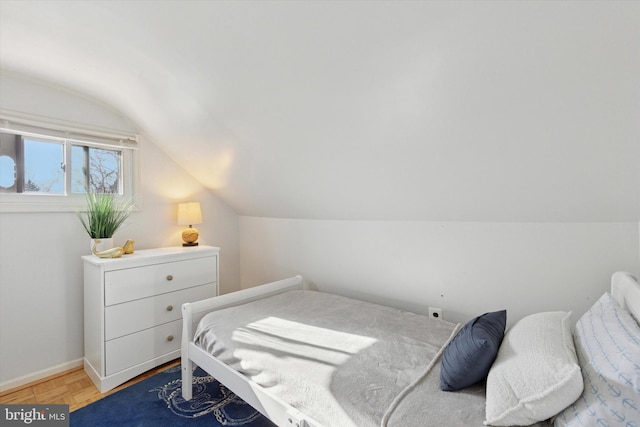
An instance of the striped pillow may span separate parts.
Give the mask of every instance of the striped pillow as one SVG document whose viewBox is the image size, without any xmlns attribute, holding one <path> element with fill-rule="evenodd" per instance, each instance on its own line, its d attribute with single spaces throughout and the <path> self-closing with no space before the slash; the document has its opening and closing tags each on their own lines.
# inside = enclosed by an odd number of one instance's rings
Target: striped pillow
<svg viewBox="0 0 640 427">
<path fill-rule="evenodd" d="M 598 426 L 623 427 L 640 424 L 640 327 L 627 311 L 620 307 L 607 291 L 577 323 L 574 335 L 577 353 L 584 381 L 584 391 L 577 401 L 559 414 L 553 422 L 556 427 Z"/>
</svg>

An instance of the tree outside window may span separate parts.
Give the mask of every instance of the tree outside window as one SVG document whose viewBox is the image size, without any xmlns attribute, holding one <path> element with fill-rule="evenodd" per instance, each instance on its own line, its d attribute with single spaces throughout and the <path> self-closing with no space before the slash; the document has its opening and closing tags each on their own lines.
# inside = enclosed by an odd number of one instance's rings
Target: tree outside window
<svg viewBox="0 0 640 427">
<path fill-rule="evenodd" d="M 117 150 L 113 150 L 84 146 L 72 145 L 72 162 L 73 166 L 72 179 L 72 191 L 75 193 L 84 193 L 88 187 L 90 192 L 120 194 L 121 158 L 121 152 Z"/>
</svg>

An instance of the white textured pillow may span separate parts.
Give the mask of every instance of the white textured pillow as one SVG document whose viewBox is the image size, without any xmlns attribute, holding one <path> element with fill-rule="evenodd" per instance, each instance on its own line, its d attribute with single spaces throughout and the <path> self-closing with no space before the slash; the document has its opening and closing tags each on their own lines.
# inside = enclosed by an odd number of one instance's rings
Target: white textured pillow
<svg viewBox="0 0 640 427">
<path fill-rule="evenodd" d="M 529 425 L 552 417 L 574 402 L 583 392 L 583 381 L 577 359 L 570 330 L 570 312 L 546 312 L 530 315 L 520 320 L 506 333 L 495 361 L 489 372 L 486 385 L 486 418 L 485 425 L 505 426 L 518 425 Z"/>
</svg>

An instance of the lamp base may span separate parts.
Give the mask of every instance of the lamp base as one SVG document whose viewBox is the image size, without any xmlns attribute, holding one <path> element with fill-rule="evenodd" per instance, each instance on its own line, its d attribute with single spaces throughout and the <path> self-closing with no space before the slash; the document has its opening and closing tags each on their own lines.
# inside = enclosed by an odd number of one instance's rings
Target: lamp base
<svg viewBox="0 0 640 427">
<path fill-rule="evenodd" d="M 197 239 L 198 241 L 199 234 L 197 230 L 191 226 L 187 228 L 182 232 L 183 246 L 187 247 L 188 246 L 197 246 L 198 244 Z"/>
</svg>

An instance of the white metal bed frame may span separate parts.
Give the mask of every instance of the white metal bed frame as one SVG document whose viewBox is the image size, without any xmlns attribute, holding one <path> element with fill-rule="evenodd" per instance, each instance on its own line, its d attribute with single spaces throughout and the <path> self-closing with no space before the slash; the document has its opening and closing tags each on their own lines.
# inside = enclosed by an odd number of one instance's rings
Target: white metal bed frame
<svg viewBox="0 0 640 427">
<path fill-rule="evenodd" d="M 194 363 L 214 377 L 250 405 L 280 427 L 323 427 L 322 425 L 255 383 L 202 349 L 193 343 L 195 320 L 200 319 L 205 313 L 245 303 L 290 290 L 303 289 L 303 277 L 298 276 L 196 302 L 183 304 L 182 308 L 183 320 L 182 347 L 181 359 L 182 367 L 182 395 L 185 400 L 190 400 L 192 396 L 192 378 Z M 611 292 L 619 304 L 630 312 L 640 324 L 640 286 L 633 276 L 624 272 L 615 272 L 611 279 Z"/>
</svg>

